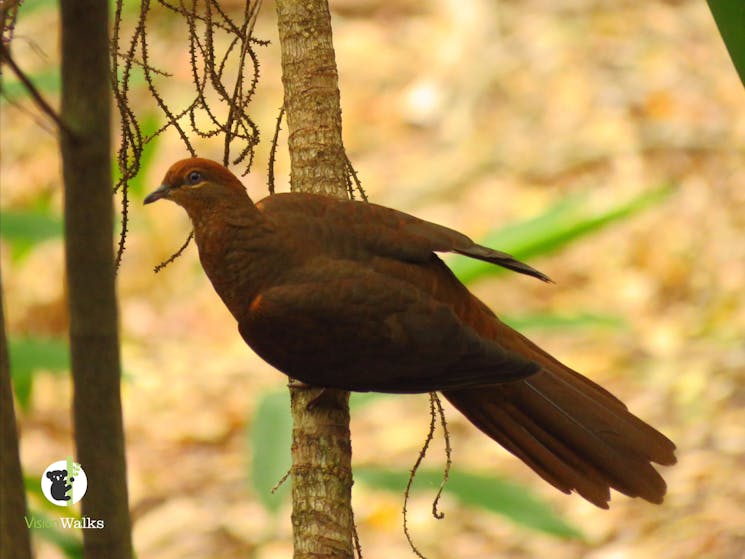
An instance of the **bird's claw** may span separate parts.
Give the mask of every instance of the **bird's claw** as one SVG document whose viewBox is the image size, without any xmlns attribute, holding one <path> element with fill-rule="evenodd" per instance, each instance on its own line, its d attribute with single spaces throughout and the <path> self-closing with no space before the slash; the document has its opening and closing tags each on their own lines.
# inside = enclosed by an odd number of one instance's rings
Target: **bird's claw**
<svg viewBox="0 0 745 559">
<path fill-rule="evenodd" d="M 319 392 L 310 400 L 306 406 L 306 411 L 312 411 L 318 408 L 342 408 L 335 396 L 334 391 L 330 389 L 321 387 Z M 296 379 L 290 378 L 288 384 L 289 389 L 304 390 L 315 390 L 320 388 L 306 383 L 305 383 Z"/>
</svg>

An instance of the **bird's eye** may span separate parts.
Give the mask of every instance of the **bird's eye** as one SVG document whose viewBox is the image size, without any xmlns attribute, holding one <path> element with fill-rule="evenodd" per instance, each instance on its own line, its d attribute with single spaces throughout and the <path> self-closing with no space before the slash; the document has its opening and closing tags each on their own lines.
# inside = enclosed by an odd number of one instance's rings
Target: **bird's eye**
<svg viewBox="0 0 745 559">
<path fill-rule="evenodd" d="M 192 185 L 198 184 L 198 183 L 202 182 L 203 178 L 202 174 L 198 171 L 192 171 L 187 175 L 186 180 L 187 184 Z"/>
</svg>

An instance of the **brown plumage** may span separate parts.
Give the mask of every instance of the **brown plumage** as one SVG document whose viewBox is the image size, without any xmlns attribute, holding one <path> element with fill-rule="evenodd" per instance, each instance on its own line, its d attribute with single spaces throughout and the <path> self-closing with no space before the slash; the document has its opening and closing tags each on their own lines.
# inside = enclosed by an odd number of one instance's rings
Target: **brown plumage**
<svg viewBox="0 0 745 559">
<path fill-rule="evenodd" d="M 665 482 L 650 463 L 675 464 L 674 443 L 629 412 L 622 402 L 594 382 L 570 369 L 505 324 L 463 286 L 435 253 L 456 252 L 547 281 L 547 276 L 505 254 L 479 245 L 455 231 L 382 206 L 299 193 L 273 195 L 253 205 L 240 181 L 220 164 L 196 157 L 176 162 L 169 170 L 160 188 L 144 199 L 146 204 L 165 197 L 184 207 L 192 220 L 201 264 L 219 295 L 237 321 L 242 338 L 265 360 L 289 376 L 312 385 L 358 391 L 401 393 L 442 391 L 446 398 L 482 431 L 508 449 L 552 485 L 567 493 L 573 490 L 599 507 L 607 508 L 611 489 L 660 504 L 666 491 Z"/>
</svg>

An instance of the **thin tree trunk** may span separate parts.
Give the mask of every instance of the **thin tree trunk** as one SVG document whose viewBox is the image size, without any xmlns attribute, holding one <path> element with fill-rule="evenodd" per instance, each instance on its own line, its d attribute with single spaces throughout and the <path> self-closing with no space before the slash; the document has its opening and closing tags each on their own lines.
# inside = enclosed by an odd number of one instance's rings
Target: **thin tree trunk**
<svg viewBox="0 0 745 559">
<path fill-rule="evenodd" d="M 27 513 L 25 491 L 19 454 L 19 443 L 15 417 L 10 375 L 9 357 L 3 309 L 2 294 L 0 289 L 0 490 L 0 548 L 5 556 L 20 559 L 30 559 L 32 555 L 29 530 L 25 520 Z"/>
<path fill-rule="evenodd" d="M 289 149 L 291 161 L 291 186 L 293 190 L 326 194 L 342 198 L 346 197 L 346 160 L 342 143 L 340 97 L 329 10 L 327 0 L 312 0 L 305 2 L 286 0 L 276 0 L 282 60 L 282 78 L 285 92 L 284 101 L 289 131 Z"/>
<path fill-rule="evenodd" d="M 340 98 L 329 10 L 326 0 L 299 2 L 292 0 L 276 0 L 282 60 L 282 77 L 285 91 L 284 102 L 288 123 L 292 190 L 327 194 L 346 198 L 346 160 L 342 143 Z M 351 444 L 349 426 L 348 392 L 325 390 L 320 398 L 318 390 L 291 387 L 292 412 L 293 416 L 292 477 L 294 558 L 349 558 L 353 557 L 352 536 L 354 527 L 351 505 Z"/>
<path fill-rule="evenodd" d="M 82 502 L 82 515 L 104 521 L 105 528 L 84 530 L 84 550 L 86 558 L 130 559 L 132 555 L 126 476 L 125 451 L 120 393 L 120 365 L 113 251 L 113 212 L 112 191 L 109 68 L 108 3 L 100 0 L 61 0 L 62 40 L 62 118 L 71 133 L 60 133 L 65 191 L 65 237 L 66 269 L 69 291 L 71 364 L 74 386 L 74 422 L 77 457 L 87 475 L 89 488 Z"/>
</svg>

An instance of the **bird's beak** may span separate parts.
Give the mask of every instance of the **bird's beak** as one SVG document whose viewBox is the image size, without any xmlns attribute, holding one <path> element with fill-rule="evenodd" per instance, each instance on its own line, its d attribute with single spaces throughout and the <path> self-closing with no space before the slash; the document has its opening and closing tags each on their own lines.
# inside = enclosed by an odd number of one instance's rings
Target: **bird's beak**
<svg viewBox="0 0 745 559">
<path fill-rule="evenodd" d="M 162 198 L 168 198 L 169 194 L 170 186 L 163 183 L 160 187 L 148 195 L 144 200 L 144 204 L 149 204 L 158 200 Z"/>
</svg>

